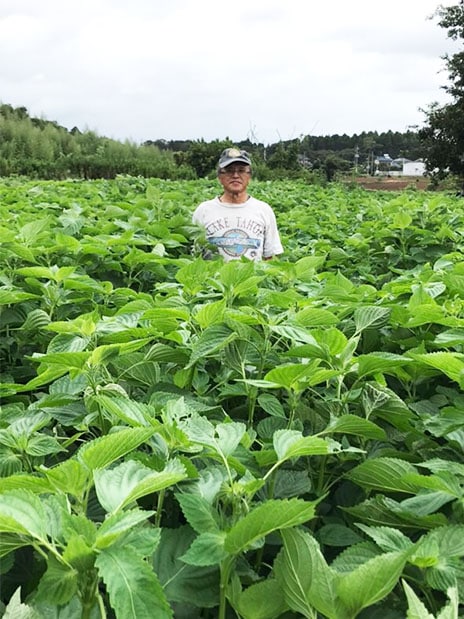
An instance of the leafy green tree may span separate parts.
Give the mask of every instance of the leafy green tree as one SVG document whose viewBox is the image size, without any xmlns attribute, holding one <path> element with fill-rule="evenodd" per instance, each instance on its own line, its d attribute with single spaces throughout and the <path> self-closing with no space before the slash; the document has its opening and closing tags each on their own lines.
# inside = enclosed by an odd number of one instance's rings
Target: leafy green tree
<svg viewBox="0 0 464 619">
<path fill-rule="evenodd" d="M 327 181 L 330 182 L 334 181 L 336 176 L 336 172 L 340 170 L 347 170 L 347 162 L 340 157 L 336 155 L 330 155 L 326 157 L 323 166 L 323 168 Z"/>
<path fill-rule="evenodd" d="M 464 180 L 464 50 L 451 55 L 446 54 L 443 58 L 449 75 L 449 84 L 442 88 L 452 97 L 451 102 L 441 106 L 437 103 L 433 103 L 426 112 L 427 123 L 419 132 L 419 136 L 426 148 L 426 160 L 428 169 L 433 171 L 438 178 L 443 178 L 449 173 L 454 174 Z M 440 27 L 447 29 L 449 38 L 455 41 L 464 40 L 464 1 L 460 0 L 459 4 L 447 7 L 440 6 L 435 14 L 439 19 L 438 23 Z"/>
<path fill-rule="evenodd" d="M 278 143 L 273 153 L 269 158 L 267 163 L 270 168 L 274 169 L 297 170 L 300 166 L 298 158 L 299 152 L 299 141 L 294 140 L 286 143 L 282 142 Z"/>
<path fill-rule="evenodd" d="M 214 172 L 221 152 L 232 144 L 229 140 L 221 141 L 216 140 L 208 143 L 201 139 L 190 144 L 187 151 L 183 153 L 177 153 L 176 162 L 179 164 L 185 164 L 193 168 L 198 178 L 205 177 Z"/>
</svg>

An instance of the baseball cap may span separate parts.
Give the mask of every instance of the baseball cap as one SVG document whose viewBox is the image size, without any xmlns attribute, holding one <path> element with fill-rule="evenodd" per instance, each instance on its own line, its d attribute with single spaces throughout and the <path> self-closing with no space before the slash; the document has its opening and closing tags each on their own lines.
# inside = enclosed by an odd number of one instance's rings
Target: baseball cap
<svg viewBox="0 0 464 619">
<path fill-rule="evenodd" d="M 241 150 L 236 148 L 226 148 L 221 154 L 219 159 L 218 166 L 221 169 L 231 164 L 236 162 L 240 162 L 251 166 L 251 161 L 250 156 L 245 150 Z"/>
</svg>

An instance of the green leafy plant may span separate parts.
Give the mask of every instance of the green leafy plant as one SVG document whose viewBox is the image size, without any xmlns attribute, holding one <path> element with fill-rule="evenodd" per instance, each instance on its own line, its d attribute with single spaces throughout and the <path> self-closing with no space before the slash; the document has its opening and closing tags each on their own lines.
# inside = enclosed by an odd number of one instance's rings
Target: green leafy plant
<svg viewBox="0 0 464 619">
<path fill-rule="evenodd" d="M 400 194 L 374 193 L 335 185 L 325 188 L 280 181 L 254 184 L 254 193 L 274 205 L 286 252 L 280 259 L 260 263 L 224 261 L 197 253 L 204 240 L 190 219 L 194 206 L 212 193 L 212 180 L 180 181 L 119 177 L 113 181 L 57 182 L 2 181 L 0 244 L 0 532 L 1 612 L 2 616 L 120 618 L 177 617 L 267 619 L 302 616 L 347 619 L 455 618 L 462 614 L 463 456 L 464 253 L 461 235 L 464 213 L 458 196 L 407 191 Z"/>
</svg>

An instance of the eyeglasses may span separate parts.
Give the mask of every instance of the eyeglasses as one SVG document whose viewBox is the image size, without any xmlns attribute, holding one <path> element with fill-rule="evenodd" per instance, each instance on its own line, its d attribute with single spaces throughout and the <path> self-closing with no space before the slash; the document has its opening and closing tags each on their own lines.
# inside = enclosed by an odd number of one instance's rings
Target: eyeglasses
<svg viewBox="0 0 464 619">
<path fill-rule="evenodd" d="M 251 173 L 250 167 L 246 167 L 240 166 L 238 167 L 229 167 L 221 169 L 219 172 L 222 175 L 230 176 L 234 176 L 236 174 L 240 176 L 244 176 Z"/>
</svg>

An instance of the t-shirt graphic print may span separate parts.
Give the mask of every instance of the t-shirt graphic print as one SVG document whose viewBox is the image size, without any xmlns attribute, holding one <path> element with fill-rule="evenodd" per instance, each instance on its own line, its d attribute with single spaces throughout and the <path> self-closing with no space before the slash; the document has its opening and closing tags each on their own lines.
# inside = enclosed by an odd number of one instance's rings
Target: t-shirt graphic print
<svg viewBox="0 0 464 619">
<path fill-rule="evenodd" d="M 246 254 L 249 258 L 256 259 L 262 252 L 262 246 L 264 235 L 263 223 L 252 219 L 244 218 L 236 214 L 231 214 L 231 216 L 215 220 L 206 226 L 206 231 L 207 237 L 210 243 L 216 245 L 221 252 L 232 258 L 239 258 Z"/>
</svg>

